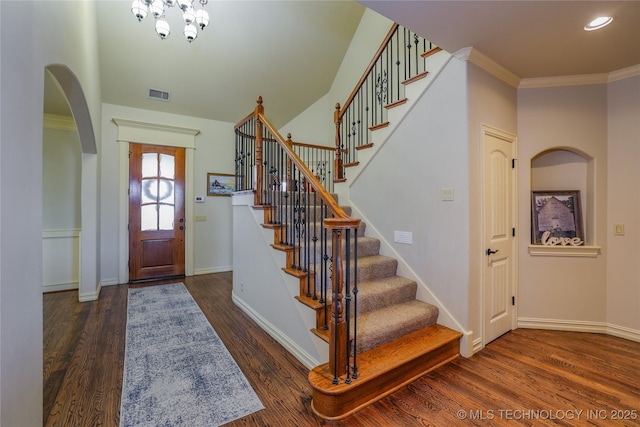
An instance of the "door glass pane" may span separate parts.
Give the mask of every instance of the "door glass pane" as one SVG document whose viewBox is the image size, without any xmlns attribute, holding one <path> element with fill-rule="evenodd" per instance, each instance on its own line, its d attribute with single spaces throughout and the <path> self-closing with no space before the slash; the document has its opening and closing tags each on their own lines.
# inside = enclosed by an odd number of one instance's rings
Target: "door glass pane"
<svg viewBox="0 0 640 427">
<path fill-rule="evenodd" d="M 158 195 L 158 179 L 143 179 L 141 187 L 142 191 L 141 192 L 141 200 L 142 204 L 151 203 L 156 203 Z"/>
<path fill-rule="evenodd" d="M 159 205 L 159 230 L 173 230 L 174 226 L 174 207 L 171 205 Z"/>
<path fill-rule="evenodd" d="M 153 177 L 157 176 L 158 170 L 158 157 L 157 153 L 142 153 L 142 178 L 149 177 Z"/>
<path fill-rule="evenodd" d="M 157 204 L 147 205 L 141 206 L 141 231 L 158 230 L 158 219 Z"/>
<path fill-rule="evenodd" d="M 174 179 L 175 177 L 174 156 L 165 154 L 160 154 L 160 172 L 159 176 L 165 178 Z"/>
<path fill-rule="evenodd" d="M 158 198 L 159 202 L 163 203 L 174 204 L 174 185 L 173 181 L 164 179 L 159 179 L 159 193 Z"/>
</svg>

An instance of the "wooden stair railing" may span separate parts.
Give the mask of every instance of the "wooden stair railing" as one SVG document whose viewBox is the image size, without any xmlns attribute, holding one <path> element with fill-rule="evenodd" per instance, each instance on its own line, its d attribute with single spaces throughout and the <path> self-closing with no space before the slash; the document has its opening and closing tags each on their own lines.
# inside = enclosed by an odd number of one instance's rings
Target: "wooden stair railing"
<svg viewBox="0 0 640 427">
<path fill-rule="evenodd" d="M 336 385 L 341 381 L 349 382 L 357 370 L 356 357 L 351 344 L 358 339 L 350 325 L 356 322 L 354 313 L 350 313 L 351 302 L 357 295 L 356 287 L 357 279 L 343 271 L 356 264 L 356 255 L 352 255 L 357 244 L 357 230 L 361 220 L 347 215 L 319 180 L 316 171 L 311 171 L 295 150 L 293 140 L 283 138 L 264 113 L 263 100 L 259 96 L 255 111 L 235 126 L 236 140 L 236 191 L 254 190 L 254 206 L 265 211 L 265 225 L 274 229 L 274 248 L 287 251 L 287 265 L 284 270 L 301 279 L 301 295 L 306 296 L 306 303 L 326 314 L 317 316 L 317 328 L 329 331 L 329 362 Z M 315 255 L 318 249 L 322 252 L 320 258 Z M 318 218 L 322 230 L 317 229 Z"/>
<path fill-rule="evenodd" d="M 404 92 L 405 85 L 427 76 L 425 58 L 441 49 L 415 33 L 394 23 L 367 68 L 342 107 L 337 102 L 334 113 L 334 121 L 336 129 L 335 140 L 335 182 L 345 182 L 345 168 L 358 164 L 357 151 L 372 145 L 369 139 L 370 131 L 389 125 L 386 121 L 388 109 L 405 103 Z"/>
</svg>

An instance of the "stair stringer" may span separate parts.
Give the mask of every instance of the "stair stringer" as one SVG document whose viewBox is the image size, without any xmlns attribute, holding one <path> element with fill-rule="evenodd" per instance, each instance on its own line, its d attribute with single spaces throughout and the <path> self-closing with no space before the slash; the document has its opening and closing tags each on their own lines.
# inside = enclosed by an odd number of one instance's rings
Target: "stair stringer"
<svg viewBox="0 0 640 427">
<path fill-rule="evenodd" d="M 234 265 L 232 301 L 301 362 L 310 369 L 328 361 L 328 344 L 308 331 L 316 327 L 315 312 L 295 299 L 299 294 L 299 279 L 284 272 L 282 268 L 286 265 L 286 253 L 272 248 L 274 231 L 263 226 L 263 210 L 253 208 L 253 191 L 234 195 L 232 200 L 233 210 L 233 255 Z M 254 270 L 260 273 L 253 274 Z"/>
<path fill-rule="evenodd" d="M 426 58 L 426 69 L 429 71 L 425 78 L 420 79 L 406 85 L 405 90 L 405 95 L 407 102 L 389 109 L 387 119 L 390 124 L 386 127 L 378 129 L 373 132 L 373 144 L 371 147 L 358 151 L 358 164 L 347 169 L 345 182 L 336 182 L 334 185 L 334 191 L 338 196 L 340 200 L 349 201 L 349 188 L 357 179 L 362 172 L 380 149 L 422 96 L 448 63 L 454 56 L 443 50 L 442 50 Z"/>
</svg>

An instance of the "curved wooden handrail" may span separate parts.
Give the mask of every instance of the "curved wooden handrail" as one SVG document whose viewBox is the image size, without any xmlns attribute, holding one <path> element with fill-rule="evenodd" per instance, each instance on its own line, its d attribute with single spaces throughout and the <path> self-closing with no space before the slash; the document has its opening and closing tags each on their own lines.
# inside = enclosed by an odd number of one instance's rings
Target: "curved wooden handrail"
<svg viewBox="0 0 640 427">
<path fill-rule="evenodd" d="M 333 221 L 330 221 L 334 226 L 330 228 L 346 228 L 356 226 L 360 223 L 360 219 L 354 219 L 347 215 L 341 207 L 337 204 L 335 200 L 327 191 L 324 187 L 317 179 L 306 165 L 295 152 L 269 120 L 265 117 L 263 113 L 258 113 L 258 118 L 276 139 L 291 160 L 302 173 L 308 181 L 315 192 L 319 195 L 326 205 L 330 208 L 334 215 Z M 344 227 L 338 226 L 340 224 L 344 224 Z M 329 219 L 325 219 L 326 223 Z"/>
<path fill-rule="evenodd" d="M 369 74 L 382 54 L 386 47 L 388 42 L 398 29 L 399 25 L 400 24 L 394 23 L 368 66 L 345 103 L 343 104 L 341 109 L 338 115 L 338 119 L 342 119 L 347 109 L 366 80 Z"/>
<path fill-rule="evenodd" d="M 310 148 L 314 149 L 331 151 L 335 151 L 335 147 L 325 146 L 319 145 L 300 142 L 294 141 L 290 139 L 290 134 L 288 134 L 288 138 L 287 140 L 291 142 L 292 145 L 300 147 Z"/>
<path fill-rule="evenodd" d="M 241 120 L 234 126 L 234 130 L 236 130 L 246 123 L 249 120 L 256 115 L 254 114 L 256 113 L 252 112 L 251 113 Z"/>
</svg>

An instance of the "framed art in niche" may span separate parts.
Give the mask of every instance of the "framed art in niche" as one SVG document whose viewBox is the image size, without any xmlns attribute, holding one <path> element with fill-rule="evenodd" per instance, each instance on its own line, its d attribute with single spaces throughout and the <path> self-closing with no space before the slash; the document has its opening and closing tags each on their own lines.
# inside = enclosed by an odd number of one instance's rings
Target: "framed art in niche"
<svg viewBox="0 0 640 427">
<path fill-rule="evenodd" d="M 580 197 L 580 193 L 577 189 L 569 191 L 532 191 L 532 244 L 552 246 L 559 245 L 579 246 L 584 244 Z"/>
</svg>

